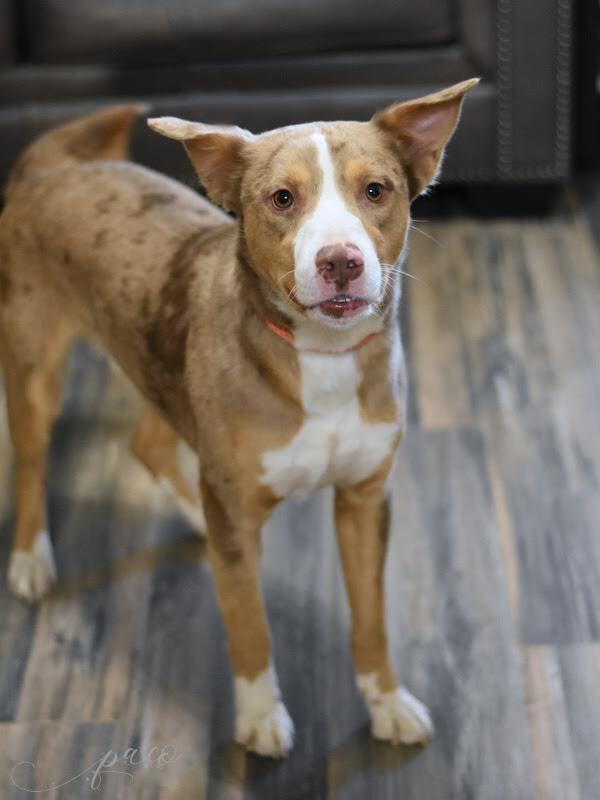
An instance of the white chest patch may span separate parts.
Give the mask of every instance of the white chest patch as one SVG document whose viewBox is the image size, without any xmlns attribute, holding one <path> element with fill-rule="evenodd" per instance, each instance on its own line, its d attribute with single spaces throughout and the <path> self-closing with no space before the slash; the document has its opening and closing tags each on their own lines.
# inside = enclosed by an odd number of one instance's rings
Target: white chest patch
<svg viewBox="0 0 600 800">
<path fill-rule="evenodd" d="M 306 416 L 301 428 L 286 446 L 263 453 L 264 473 L 261 480 L 279 497 L 305 493 L 327 485 L 350 485 L 365 479 L 376 470 L 391 451 L 394 439 L 399 427 L 398 423 L 367 423 L 362 417 L 357 393 L 360 381 L 360 375 L 353 352 L 334 356 L 305 352 L 298 354 L 301 369 L 302 401 Z"/>
</svg>

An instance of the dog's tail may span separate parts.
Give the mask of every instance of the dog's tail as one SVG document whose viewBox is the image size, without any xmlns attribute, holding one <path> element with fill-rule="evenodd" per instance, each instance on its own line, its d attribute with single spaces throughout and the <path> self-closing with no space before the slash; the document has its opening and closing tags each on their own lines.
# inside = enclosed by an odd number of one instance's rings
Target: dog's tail
<svg viewBox="0 0 600 800">
<path fill-rule="evenodd" d="M 43 171 L 80 162 L 99 160 L 120 160 L 127 159 L 132 126 L 138 116 L 148 111 L 148 107 L 143 104 L 129 104 L 109 107 L 70 122 L 49 131 L 34 141 L 22 154 L 16 163 L 9 177 L 5 190 L 6 197 L 33 177 Z"/>
</svg>

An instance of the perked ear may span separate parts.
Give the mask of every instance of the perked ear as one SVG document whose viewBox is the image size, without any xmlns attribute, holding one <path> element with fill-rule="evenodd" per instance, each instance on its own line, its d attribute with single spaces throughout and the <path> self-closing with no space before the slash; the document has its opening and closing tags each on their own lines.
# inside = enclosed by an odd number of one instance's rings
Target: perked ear
<svg viewBox="0 0 600 800">
<path fill-rule="evenodd" d="M 440 167 L 445 147 L 457 124 L 465 94 L 480 82 L 475 78 L 457 84 L 439 92 L 420 98 L 391 106 L 373 117 L 373 121 L 377 126 L 391 134 L 400 143 L 402 156 L 409 183 L 409 191 L 411 200 L 423 192 L 435 178 Z"/>
<path fill-rule="evenodd" d="M 220 126 L 191 122 L 171 117 L 150 118 L 147 123 L 151 129 L 170 138 L 182 141 L 201 182 L 207 190 L 209 197 L 227 211 L 239 212 L 239 188 L 243 166 L 243 146 L 254 137 L 249 131 L 233 126 Z"/>
</svg>

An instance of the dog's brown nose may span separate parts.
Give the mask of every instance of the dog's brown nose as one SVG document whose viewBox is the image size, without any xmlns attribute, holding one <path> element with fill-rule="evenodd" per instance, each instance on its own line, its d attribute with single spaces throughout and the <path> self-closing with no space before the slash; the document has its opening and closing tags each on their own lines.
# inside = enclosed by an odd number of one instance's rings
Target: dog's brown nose
<svg viewBox="0 0 600 800">
<path fill-rule="evenodd" d="M 349 282 L 359 277 L 363 271 L 364 261 L 362 254 L 358 248 L 353 245 L 336 244 L 323 247 L 318 252 L 316 258 L 316 268 L 326 282 L 335 282 L 339 289 L 345 289 Z"/>
</svg>

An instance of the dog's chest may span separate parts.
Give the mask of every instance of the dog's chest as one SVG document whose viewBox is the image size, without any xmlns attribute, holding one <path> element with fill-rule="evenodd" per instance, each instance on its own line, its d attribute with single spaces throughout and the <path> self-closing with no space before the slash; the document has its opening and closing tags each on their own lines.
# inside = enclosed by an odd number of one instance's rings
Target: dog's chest
<svg viewBox="0 0 600 800">
<path fill-rule="evenodd" d="M 263 453 L 263 481 L 279 497 L 299 494 L 332 484 L 347 485 L 361 481 L 373 473 L 390 453 L 399 427 L 398 423 L 366 421 L 361 413 L 359 395 L 360 374 L 353 353 L 333 356 L 302 352 L 299 356 L 302 385 L 302 400 L 305 413 L 303 424 L 291 441 L 284 446 Z"/>
</svg>

